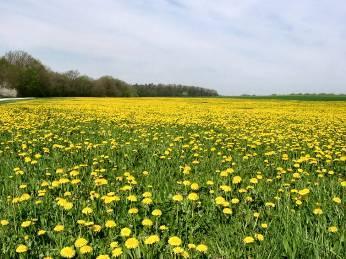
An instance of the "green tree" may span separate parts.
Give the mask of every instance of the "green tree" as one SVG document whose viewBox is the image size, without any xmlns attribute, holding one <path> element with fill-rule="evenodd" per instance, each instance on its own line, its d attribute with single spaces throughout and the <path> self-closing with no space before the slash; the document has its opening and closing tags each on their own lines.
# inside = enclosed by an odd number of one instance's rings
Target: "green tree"
<svg viewBox="0 0 346 259">
<path fill-rule="evenodd" d="M 5 54 L 4 58 L 10 66 L 14 71 L 12 74 L 12 78 L 8 80 L 10 83 L 12 88 L 16 88 L 19 96 L 47 96 L 47 84 L 49 83 L 48 76 L 46 69 L 39 60 L 36 59 L 27 53 L 23 51 L 11 51 Z"/>
</svg>

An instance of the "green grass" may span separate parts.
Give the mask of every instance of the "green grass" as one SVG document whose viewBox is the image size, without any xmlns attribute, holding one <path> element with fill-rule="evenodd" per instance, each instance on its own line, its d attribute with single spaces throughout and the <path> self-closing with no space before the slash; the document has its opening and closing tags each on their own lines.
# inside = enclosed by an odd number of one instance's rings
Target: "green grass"
<svg viewBox="0 0 346 259">
<path fill-rule="evenodd" d="M 41 258 L 48 255 L 58 257 L 61 249 L 66 246 L 73 246 L 75 240 L 82 236 L 88 240 L 94 251 L 87 258 L 94 258 L 102 253 L 111 255 L 110 242 L 117 241 L 124 251 L 122 258 L 177 258 L 167 240 L 172 236 L 179 236 L 183 241 L 183 249 L 189 252 L 191 258 L 345 258 L 345 232 L 344 199 L 345 189 L 340 183 L 345 180 L 345 126 L 344 111 L 339 103 L 334 107 L 321 103 L 292 106 L 292 102 L 281 102 L 282 108 L 278 108 L 275 104 L 257 101 L 240 103 L 230 100 L 190 99 L 161 99 L 105 99 L 101 101 L 97 99 L 42 99 L 5 105 L 0 108 L 0 170 L 0 218 L 10 221 L 7 226 L 0 226 L 0 252 L 4 258 Z M 137 249 L 127 249 L 124 244 L 126 238 L 120 236 L 120 228 L 129 227 L 141 244 Z M 232 208 L 233 215 L 224 215 L 223 207 L 215 203 L 216 196 L 223 196 L 228 202 L 237 197 L 240 202 L 226 206 Z M 118 202 L 106 205 L 100 198 L 113 191 L 120 198 Z M 144 237 L 157 233 L 162 241 L 152 246 L 143 244 Z M 243 244 L 244 237 L 262 233 L 264 240 L 249 244 Z M 64 198 L 73 203 L 72 210 L 65 210 L 56 203 L 57 197 Z M 206 254 L 187 248 L 188 243 L 208 245 L 208 250 Z M 99 225 L 103 228 L 98 232 L 76 222 L 82 219 Z M 154 204 L 144 206 L 141 202 L 144 192 L 151 192 Z M 24 192 L 32 195 L 29 200 L 13 204 L 14 197 L 20 197 Z M 79 179 L 80 183 L 53 184 L 61 178 Z M 19 254 L 15 252 L 18 244 L 25 244 L 29 249 L 28 253 Z M 118 226 L 110 230 L 105 227 L 105 220 L 114 219 Z M 154 224 L 150 229 L 140 224 L 145 217 L 152 219 Z M 308 188 L 311 192 L 303 198 L 292 190 L 299 190 Z M 186 198 L 191 191 L 199 194 L 199 201 L 191 201 Z M 191 186 L 182 184 L 184 180 L 199 184 L 199 190 L 191 190 Z M 172 200 L 172 196 L 178 193 L 184 195 L 184 201 L 177 203 Z M 94 185 L 97 178 L 107 179 L 108 184 L 100 186 Z M 138 215 L 130 216 L 127 210 L 132 207 L 138 207 Z M 156 208 L 162 210 L 162 216 L 156 218 L 150 214 Z M 53 230 L 58 223 L 65 226 L 64 232 L 58 233 Z M 190 123 L 193 111 L 197 117 L 202 118 L 202 122 Z M 81 212 L 86 206 L 93 209 L 92 215 L 86 215 Z M 138 201 L 132 203 L 126 199 L 131 194 L 137 195 Z M 21 222 L 31 220 L 34 224 L 26 228 L 21 227 Z M 239 184 L 231 183 L 234 176 L 240 176 L 243 181 Z M 314 215 L 313 210 L 318 207 L 323 209 L 323 215 Z M 231 192 L 225 192 L 220 189 L 221 184 L 230 186 Z M 184 174 L 182 168 L 188 164 L 191 168 L 190 174 Z M 219 174 L 230 168 L 235 171 L 224 177 Z M 330 226 L 338 226 L 338 231 L 334 233 L 327 232 Z M 339 204 L 332 201 L 333 197 L 340 197 L 343 203 Z M 132 191 L 122 191 L 123 186 L 132 185 Z M 93 198 L 89 195 L 91 191 L 97 192 L 100 197 Z M 41 229 L 48 231 L 40 237 L 36 232 Z M 184 114 L 179 102 L 188 105 Z M 167 225 L 169 230 L 161 231 L 159 225 Z M 38 190 L 46 190 L 46 194 L 40 198 Z M 296 198 L 303 201 L 301 206 L 295 204 Z M 267 207 L 266 202 L 272 202 L 276 207 Z M 80 172 L 77 176 L 70 175 L 73 170 Z M 251 178 L 257 178 L 259 183 L 251 183 Z M 55 173 L 58 168 L 64 169 L 64 173 Z M 159 115 L 153 113 L 152 107 L 158 109 Z M 283 160 L 282 154 L 288 154 L 288 160 Z M 168 118 L 171 122 L 162 122 L 161 118 Z M 260 213 L 259 219 L 253 216 L 256 212 Z M 143 171 L 148 171 L 150 175 L 144 176 Z M 35 158 L 35 154 L 41 154 L 41 158 Z M 207 181 L 213 181 L 214 185 L 208 185 Z M 320 117 L 321 109 L 326 113 Z M 187 118 L 186 122 L 178 123 Z"/>
</svg>

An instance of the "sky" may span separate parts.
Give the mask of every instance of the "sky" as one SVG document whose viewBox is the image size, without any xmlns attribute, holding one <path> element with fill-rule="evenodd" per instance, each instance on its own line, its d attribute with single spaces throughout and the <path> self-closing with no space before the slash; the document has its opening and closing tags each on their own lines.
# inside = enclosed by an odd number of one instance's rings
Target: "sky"
<svg viewBox="0 0 346 259">
<path fill-rule="evenodd" d="M 173 83 L 199 86 L 214 89 L 223 95 L 255 94 L 260 95 L 304 92 L 315 93 L 325 92 L 332 93 L 346 93 L 346 0 L 147 0 L 0 0 L 0 56 L 10 50 L 23 50 L 28 52 L 53 70 L 61 72 L 74 69 L 95 78 L 108 74 L 131 83 Z"/>
</svg>

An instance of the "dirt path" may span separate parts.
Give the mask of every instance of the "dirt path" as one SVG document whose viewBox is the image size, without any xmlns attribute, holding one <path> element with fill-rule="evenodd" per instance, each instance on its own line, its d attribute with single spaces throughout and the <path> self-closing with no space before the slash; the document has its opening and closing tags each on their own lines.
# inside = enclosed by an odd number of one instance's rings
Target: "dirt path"
<svg viewBox="0 0 346 259">
<path fill-rule="evenodd" d="M 0 102 L 7 101 L 23 100 L 26 100 L 35 99 L 32 97 L 29 97 L 25 98 L 0 98 Z"/>
</svg>

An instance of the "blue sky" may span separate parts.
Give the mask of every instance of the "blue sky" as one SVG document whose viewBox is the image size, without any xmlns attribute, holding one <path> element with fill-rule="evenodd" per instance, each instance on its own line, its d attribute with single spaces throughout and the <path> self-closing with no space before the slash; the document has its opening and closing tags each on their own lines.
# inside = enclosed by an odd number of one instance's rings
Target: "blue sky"
<svg viewBox="0 0 346 259">
<path fill-rule="evenodd" d="M 62 72 L 71 69 L 78 69 L 81 73 L 96 77 L 107 74 L 132 83 L 178 83 L 213 88 L 226 95 L 241 94 L 261 94 L 303 92 L 325 92 L 346 93 L 346 0 L 149 0 L 0 0 L 0 56 L 9 50 L 19 49 L 27 51 L 52 69 Z"/>
</svg>

